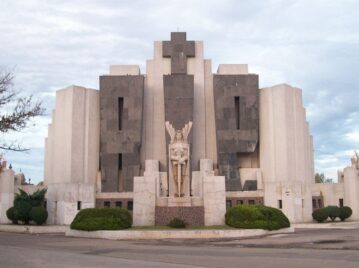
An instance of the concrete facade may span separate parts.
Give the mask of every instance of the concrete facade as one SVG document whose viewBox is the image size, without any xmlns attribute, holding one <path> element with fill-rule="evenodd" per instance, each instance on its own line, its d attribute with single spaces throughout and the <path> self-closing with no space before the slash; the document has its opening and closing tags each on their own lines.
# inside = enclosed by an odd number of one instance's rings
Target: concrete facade
<svg viewBox="0 0 359 268">
<path fill-rule="evenodd" d="M 193 207 L 202 215 L 204 224 L 223 224 L 225 208 L 238 204 L 263 204 L 282 209 L 292 223 L 311 221 L 314 199 L 323 201 L 322 205 L 337 204 L 342 198 L 345 205 L 349 205 L 356 211 L 359 205 L 358 194 L 358 180 L 352 167 L 343 170 L 340 184 L 314 184 L 313 142 L 302 101 L 302 90 L 285 84 L 259 89 L 259 75 L 248 73 L 248 64 L 220 64 L 216 74 L 212 73 L 211 60 L 204 59 L 203 41 L 187 41 L 185 33 L 172 33 L 170 41 L 154 41 L 154 58 L 146 61 L 146 74 L 141 75 L 138 65 L 112 65 L 108 74 L 100 76 L 100 91 L 77 87 L 71 87 L 57 92 L 56 105 L 45 143 L 45 183 L 48 188 L 48 207 L 50 214 L 49 222 L 69 225 L 79 208 L 88 207 L 121 206 L 133 210 L 134 225 L 151 225 L 156 223 L 156 216 L 165 213 L 184 214 L 191 218 L 193 214 L 188 208 Z M 168 171 L 168 138 L 165 127 L 165 121 L 169 121 L 175 128 L 180 129 L 189 121 L 194 121 L 190 137 L 190 171 L 188 185 L 191 194 L 181 199 L 171 198 L 169 194 L 170 175 Z M 359 217 L 357 211 L 352 217 Z"/>
<path fill-rule="evenodd" d="M 76 86 L 72 86 L 67 88 L 57 91 L 55 108 L 53 112 L 52 123 L 49 125 L 48 136 L 45 141 L 45 167 L 44 182 L 47 188 L 47 209 L 49 213 L 48 223 L 55 224 L 70 224 L 80 208 L 94 207 L 95 201 L 96 182 L 99 174 L 100 113 L 99 112 L 99 91 Z"/>
<path fill-rule="evenodd" d="M 265 204 L 275 207 L 279 207 L 278 203 L 282 201 L 283 211 L 293 222 L 299 222 L 311 220 L 312 204 L 310 185 L 313 184 L 314 176 L 312 138 L 310 135 L 302 102 L 301 90 L 285 84 L 266 88 L 260 90 L 260 161 L 265 193 L 264 198 Z"/>
</svg>

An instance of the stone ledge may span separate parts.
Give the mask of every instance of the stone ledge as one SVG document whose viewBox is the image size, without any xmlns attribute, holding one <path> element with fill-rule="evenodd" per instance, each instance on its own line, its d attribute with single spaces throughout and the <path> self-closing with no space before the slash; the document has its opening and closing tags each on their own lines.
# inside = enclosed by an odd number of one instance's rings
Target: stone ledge
<svg viewBox="0 0 359 268">
<path fill-rule="evenodd" d="M 156 239 L 213 239 L 244 238 L 268 235 L 294 233 L 294 228 L 290 227 L 275 231 L 270 231 L 259 229 L 249 229 L 227 230 L 132 230 L 110 231 L 96 231 L 90 232 L 84 231 L 80 231 L 68 229 L 66 232 L 66 236 L 75 237 L 90 238 L 94 238 L 114 240 L 133 240 Z"/>
<path fill-rule="evenodd" d="M 345 222 L 336 222 L 316 223 L 300 223 L 292 224 L 292 228 L 293 227 L 296 229 L 359 229 L 359 221 L 349 221 Z"/>
<path fill-rule="evenodd" d="M 12 225 L 0 224 L 0 232 L 21 233 L 37 234 L 56 233 L 65 233 L 69 228 L 69 226 L 63 225 L 48 225 L 42 226 L 22 225 Z"/>
</svg>

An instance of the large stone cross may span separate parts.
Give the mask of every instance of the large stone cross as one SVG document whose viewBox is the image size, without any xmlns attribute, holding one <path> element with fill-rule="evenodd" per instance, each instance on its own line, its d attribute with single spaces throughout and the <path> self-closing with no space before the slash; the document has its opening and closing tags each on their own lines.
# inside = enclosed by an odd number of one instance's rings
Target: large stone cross
<svg viewBox="0 0 359 268">
<path fill-rule="evenodd" d="M 187 74 L 187 57 L 195 57 L 195 42 L 186 40 L 186 32 L 171 32 L 171 41 L 163 41 L 163 52 L 162 50 L 163 57 L 171 57 L 171 74 Z"/>
</svg>

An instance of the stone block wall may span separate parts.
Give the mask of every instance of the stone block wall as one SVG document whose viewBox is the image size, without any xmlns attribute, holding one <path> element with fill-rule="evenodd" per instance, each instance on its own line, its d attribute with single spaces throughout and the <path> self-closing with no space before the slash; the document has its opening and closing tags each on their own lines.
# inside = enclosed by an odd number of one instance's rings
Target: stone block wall
<svg viewBox="0 0 359 268">
<path fill-rule="evenodd" d="M 100 117 L 101 133 L 100 137 L 101 173 L 102 181 L 101 188 L 103 192 L 133 191 L 133 176 L 140 176 L 140 160 L 141 138 L 142 132 L 144 76 L 140 75 L 128 75 L 124 76 L 100 76 Z M 119 107 L 119 97 L 123 100 L 122 107 Z"/>
<path fill-rule="evenodd" d="M 258 143 L 259 137 L 259 102 L 258 79 L 258 75 L 251 74 L 245 75 L 220 75 L 216 74 L 213 78 L 214 99 L 216 115 L 216 129 L 218 158 L 219 174 L 226 177 L 226 191 L 236 191 L 241 190 L 240 176 L 239 171 L 239 153 L 254 153 Z M 236 97 L 239 101 L 239 108 L 236 108 Z"/>
<path fill-rule="evenodd" d="M 204 207 L 199 206 L 197 207 L 191 206 L 193 207 L 164 207 L 156 206 L 155 213 L 155 225 L 158 226 L 164 226 L 168 224 L 172 219 L 176 217 L 185 221 L 187 224 L 195 226 L 203 226 L 204 224 Z"/>
</svg>

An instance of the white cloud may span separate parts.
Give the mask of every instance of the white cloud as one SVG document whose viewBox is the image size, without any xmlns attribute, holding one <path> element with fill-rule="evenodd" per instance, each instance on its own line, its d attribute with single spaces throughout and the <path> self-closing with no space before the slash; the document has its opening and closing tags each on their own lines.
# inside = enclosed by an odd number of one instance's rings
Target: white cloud
<svg viewBox="0 0 359 268">
<path fill-rule="evenodd" d="M 2 12 L 0 19 L 0 68 L 15 68 L 16 86 L 24 92 L 42 98 L 50 114 L 54 103 L 54 91 L 72 84 L 98 88 L 98 76 L 106 72 L 109 64 L 124 63 L 138 64 L 145 70 L 145 60 L 151 58 L 153 41 L 169 39 L 169 31 L 187 31 L 189 40 L 205 40 L 205 57 L 212 59 L 214 72 L 220 63 L 248 63 L 250 71 L 259 74 L 261 88 L 285 82 L 303 89 L 303 95 L 309 121 L 314 138 L 317 169 L 333 175 L 332 168 L 347 165 L 348 155 L 336 155 L 358 146 L 358 133 L 359 117 L 357 95 L 359 80 L 357 73 L 359 58 L 359 17 L 357 13 L 359 3 L 354 0 L 333 1 L 323 0 L 312 1 L 276 0 L 257 1 L 215 0 L 141 1 L 137 0 L 125 1 L 108 0 L 102 1 L 49 1 L 31 0 L 23 1 L 1 0 L 0 5 Z M 26 143 L 31 142 L 37 149 L 33 152 L 41 157 L 33 157 L 36 167 L 42 167 L 42 141 L 47 132 L 46 125 L 49 119 L 45 117 L 37 120 L 37 126 L 17 136 Z M 24 171 L 34 178 L 42 178 L 42 172 L 28 167 Z M 24 166 L 28 158 L 16 155 L 16 161 Z"/>
<path fill-rule="evenodd" d="M 344 135 L 346 139 L 347 139 L 352 142 L 356 145 L 359 145 L 359 130 L 357 130 L 347 133 Z"/>
</svg>

